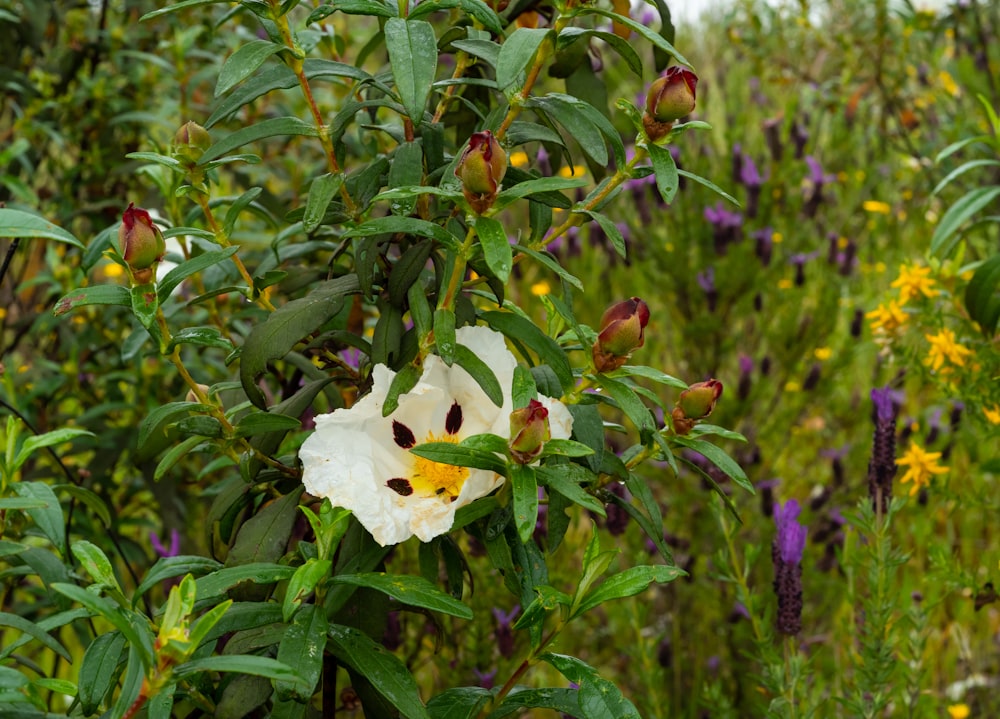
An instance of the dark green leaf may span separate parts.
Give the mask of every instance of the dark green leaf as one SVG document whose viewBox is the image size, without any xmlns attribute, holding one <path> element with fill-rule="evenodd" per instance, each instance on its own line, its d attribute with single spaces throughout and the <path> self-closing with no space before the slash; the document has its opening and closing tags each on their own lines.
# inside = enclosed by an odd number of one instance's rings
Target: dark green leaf
<svg viewBox="0 0 1000 719">
<path fill-rule="evenodd" d="M 719 447 L 704 440 L 678 436 L 671 439 L 673 443 L 686 447 L 700 453 L 722 471 L 736 483 L 751 494 L 755 494 L 754 487 L 740 466 Z"/>
<path fill-rule="evenodd" d="M 584 213 L 596 221 L 611 242 L 617 253 L 624 259 L 627 255 L 627 251 L 624 238 L 616 223 L 607 216 L 600 212 L 585 210 Z"/>
<path fill-rule="evenodd" d="M 283 45 L 264 40 L 251 40 L 236 50 L 225 62 L 220 70 L 215 91 L 215 97 L 222 95 L 251 75 L 271 56 L 287 48 Z"/>
<path fill-rule="evenodd" d="M 184 663 L 173 668 L 173 674 L 181 679 L 200 672 L 229 672 L 267 677 L 274 680 L 292 683 L 301 687 L 304 692 L 306 681 L 286 664 L 267 657 L 252 655 L 223 655 L 207 657 Z"/>
<path fill-rule="evenodd" d="M 503 390 L 490 366 L 466 346 L 460 344 L 455 347 L 455 362 L 467 372 L 476 381 L 487 396 L 498 408 L 503 406 Z"/>
<path fill-rule="evenodd" d="M 263 410 L 267 407 L 263 393 L 256 384 L 257 377 L 265 371 L 267 363 L 285 356 L 297 342 L 320 327 L 340 311 L 345 295 L 358 291 L 356 275 L 347 275 L 318 285 L 307 297 L 291 301 L 270 314 L 265 322 L 256 326 L 245 341 L 241 355 L 240 368 L 241 383 L 251 401 Z"/>
<path fill-rule="evenodd" d="M 385 648 L 377 644 L 366 635 L 357 629 L 340 625 L 332 625 L 328 634 L 333 644 L 333 651 L 340 660 L 368 679 L 379 693 L 402 713 L 406 719 L 431 719 L 420 699 L 417 683 L 404 664 Z"/>
<path fill-rule="evenodd" d="M 343 173 L 334 174 L 328 173 L 315 178 L 311 184 L 305 209 L 302 220 L 305 233 L 311 233 L 319 226 L 331 201 L 340 190 L 344 180 Z"/>
<path fill-rule="evenodd" d="M 591 590 L 578 607 L 578 613 L 582 613 L 601 604 L 606 601 L 635 595 L 643 591 L 653 582 L 665 583 L 686 575 L 686 572 L 675 566 L 649 565 L 644 565 L 631 568 L 610 577 L 597 587 Z"/>
<path fill-rule="evenodd" d="M 150 667 L 153 659 L 151 652 L 129 619 L 136 616 L 131 612 L 127 613 L 106 600 L 76 585 L 63 583 L 53 583 L 51 588 L 83 606 L 94 615 L 99 616 L 108 621 L 122 633 L 128 641 L 132 649 L 137 652 L 141 663 L 141 667 Z"/>
<path fill-rule="evenodd" d="M 234 349 L 232 342 L 228 339 L 223 337 L 218 327 L 210 326 L 203 327 L 189 327 L 183 328 L 173 335 L 168 346 L 168 351 L 181 344 L 189 344 L 200 347 L 208 347 L 224 349 L 228 352 Z"/>
<path fill-rule="evenodd" d="M 328 622 L 324 611 L 314 605 L 305 605 L 299 610 L 280 643 L 278 649 L 277 660 L 289 666 L 304 682 L 280 680 L 275 683 L 276 695 L 282 699 L 295 699 L 301 702 L 308 702 L 316 689 L 323 669 L 325 649 L 327 640 Z"/>
<path fill-rule="evenodd" d="M 431 698 L 427 705 L 427 710 L 432 719 L 474 719 L 490 699 L 492 695 L 490 691 L 481 687 L 456 687 L 447 690 Z"/>
<path fill-rule="evenodd" d="M 49 239 L 69 244 L 80 249 L 84 249 L 84 245 L 70 233 L 54 224 L 36 215 L 19 210 L 8 208 L 0 208 L 0 237 L 7 238 L 20 238 L 24 239 L 35 238 Z"/>
<path fill-rule="evenodd" d="M 512 485 L 513 495 L 514 518 L 518 536 L 523 544 L 531 538 L 536 526 L 538 511 L 538 495 L 537 480 L 534 468 L 520 464 L 510 464 L 510 480 Z"/>
<path fill-rule="evenodd" d="M 543 688 L 541 689 L 516 689 L 510 692 L 507 696 L 493 712 L 488 715 L 487 719 L 503 719 L 510 716 L 522 716 L 525 709 L 540 708 L 551 709 L 572 717 L 581 716 L 581 710 L 578 699 L 579 694 L 577 689 L 559 688 Z"/>
<path fill-rule="evenodd" d="M 482 319 L 489 325 L 512 339 L 522 343 L 538 354 L 539 359 L 552 369 L 565 391 L 571 388 L 574 382 L 571 366 L 562 348 L 529 320 L 511 312 L 489 311 L 481 314 Z"/>
<path fill-rule="evenodd" d="M 427 22 L 420 20 L 409 21 L 397 18 L 389 18 L 384 25 L 385 40 L 394 79 L 407 114 L 416 126 L 421 124 L 426 104 L 436 72 L 438 55 L 436 38 L 433 27 Z"/>
<path fill-rule="evenodd" d="M 221 569 L 197 580 L 197 593 L 198 601 L 206 600 L 223 594 L 232 587 L 244 582 L 250 582 L 258 584 L 269 584 L 288 579 L 293 575 L 295 570 L 291 567 L 267 563 L 269 564 L 249 564 Z M 276 605 L 274 609 L 280 613 L 280 608 Z"/>
<path fill-rule="evenodd" d="M 206 252 L 183 262 L 172 269 L 157 283 L 157 291 L 158 297 L 161 302 L 165 301 L 179 284 L 185 279 L 203 270 L 220 263 L 237 252 L 239 248 L 234 246 L 222 249 Z"/>
<path fill-rule="evenodd" d="M 215 4 L 223 2 L 225 0 L 181 0 L 180 2 L 174 3 L 166 7 L 149 12 L 139 18 L 140 22 L 144 22 L 166 14 L 177 12 L 192 7 L 209 4 Z"/>
<path fill-rule="evenodd" d="M 271 432 L 297 430 L 301 425 L 300 419 L 270 412 L 260 412 L 254 411 L 242 418 L 235 427 L 235 437 L 242 437 L 253 436 Z"/>
<path fill-rule="evenodd" d="M 406 575 L 393 575 L 379 572 L 348 575 L 339 575 L 332 577 L 331 582 L 335 584 L 344 584 L 371 588 L 384 593 L 404 604 L 450 615 L 469 620 L 473 619 L 473 612 L 468 606 L 438 589 L 430 582 L 422 577 Z"/>
<path fill-rule="evenodd" d="M 420 185 L 424 175 L 423 152 L 421 144 L 417 142 L 404 142 L 396 150 L 393 156 L 388 176 L 388 187 L 394 188 Z M 416 204 L 416 200 L 413 196 L 409 198 L 400 198 L 390 202 L 390 209 L 393 214 L 401 216 L 407 216 L 411 214 Z"/>
<path fill-rule="evenodd" d="M 181 555 L 177 556 L 160 558 L 149 570 L 135 591 L 132 601 L 134 607 L 142 595 L 154 586 L 168 579 L 189 574 L 204 574 L 221 569 L 222 565 L 214 559 L 206 557 Z"/>
<path fill-rule="evenodd" d="M 679 187 L 679 178 L 677 168 L 669 149 L 649 142 L 647 147 L 655 174 L 657 188 L 664 201 L 668 204 L 672 203 Z"/>
<path fill-rule="evenodd" d="M 399 401 L 399 397 L 408 392 L 414 387 L 419 380 L 422 374 L 422 368 L 411 364 L 406 366 L 394 376 L 389 388 L 387 395 L 382 407 L 383 418 L 394 412 L 398 407 Z"/>
<path fill-rule="evenodd" d="M 541 109 L 562 126 L 579 143 L 581 147 L 598 165 L 607 166 L 610 161 L 604 137 L 593 117 L 583 111 L 585 104 L 565 95 L 550 94 L 545 96 L 531 98 L 525 105 Z"/>
<path fill-rule="evenodd" d="M 227 567 L 275 562 L 284 555 L 298 512 L 298 500 L 304 490 L 301 485 L 283 497 L 264 506 L 241 527 L 234 544 L 227 557 L 226 563 Z"/>
<path fill-rule="evenodd" d="M 116 285 L 95 285 L 89 287 L 79 288 L 68 293 L 58 300 L 53 309 L 53 315 L 60 316 L 75 308 L 90 305 L 113 305 L 131 307 L 131 295 L 127 287 Z"/>
<path fill-rule="evenodd" d="M 203 441 L 203 437 L 199 436 L 190 436 L 172 447 L 165 453 L 158 463 L 154 471 L 154 481 L 158 481 L 179 461 L 183 458 L 188 456 Z"/>
<path fill-rule="evenodd" d="M 655 431 L 655 425 L 651 412 L 640 399 L 633 388 L 620 381 L 611 379 L 601 374 L 597 379 L 599 385 L 606 390 L 608 394 L 636 427 L 642 435 Z"/>
<path fill-rule="evenodd" d="M 552 30 L 544 28 L 535 28 L 519 27 L 508 36 L 505 42 L 501 45 L 496 67 L 497 84 L 499 89 L 503 90 L 518 81 L 519 76 L 525 71 L 535 56 L 541 44 Z"/>
<path fill-rule="evenodd" d="M 445 307 L 434 310 L 434 330 L 435 346 L 438 354 L 449 367 L 453 363 L 457 346 L 456 333 L 456 319 L 454 311 Z"/>
<path fill-rule="evenodd" d="M 72 658 L 65 648 L 55 639 L 33 622 L 19 616 L 0 611 L 0 627 L 9 627 L 30 636 L 63 658 L 68 662 L 72 663 Z M 9 642 L 11 638 L 5 634 L 5 641 Z M 468 618 L 472 618 L 470 609 Z"/>
<path fill-rule="evenodd" d="M 403 217 L 391 215 L 369 220 L 343 234 L 345 238 L 374 236 L 385 234 L 398 234 L 414 235 L 435 239 L 447 248 L 456 252 L 462 242 L 447 230 L 439 225 L 417 218 Z M 387 193 L 383 193 L 380 197 L 385 197 Z"/>
<path fill-rule="evenodd" d="M 97 636 L 86 649 L 80 668 L 77 696 L 80 700 L 84 714 L 89 715 L 93 714 L 111 689 L 114 676 L 116 675 L 125 643 L 125 637 L 119 632 L 107 632 Z"/>
<path fill-rule="evenodd" d="M 980 325 L 982 331 L 986 337 L 992 337 L 996 331 L 1000 317 L 1000 254 L 996 254 L 980 266 L 976 271 L 966 288 L 965 295 L 965 304 L 971 318 Z"/>
<path fill-rule="evenodd" d="M 444 464 L 476 468 L 503 474 L 505 470 L 504 462 L 491 452 L 465 447 L 448 442 L 427 442 L 413 447 L 410 451 L 420 457 Z"/>
<path fill-rule="evenodd" d="M 237 131 L 211 146 L 199 159 L 198 164 L 203 165 L 232 151 L 246 144 L 270 137 L 299 135 L 304 136 L 317 136 L 317 131 L 314 125 L 305 122 L 296 117 L 281 117 L 265 120 Z"/>
<path fill-rule="evenodd" d="M 671 56 L 679 63 L 691 67 L 690 63 L 674 48 L 672 44 L 660 35 L 638 22 L 628 17 L 594 6 L 587 6 L 581 9 L 580 14 L 597 14 L 624 25 L 630 28 L 656 47 L 662 50 Z"/>
<path fill-rule="evenodd" d="M 172 402 L 158 406 L 144 418 L 140 425 L 137 443 L 138 448 L 142 449 L 146 443 L 155 437 L 160 437 L 164 427 L 173 422 L 179 417 L 186 416 L 195 411 L 207 412 L 211 407 L 195 402 Z"/>
<path fill-rule="evenodd" d="M 537 251 L 523 245 L 518 245 L 515 249 L 531 257 L 547 268 L 555 273 L 562 279 L 574 287 L 580 290 L 584 289 L 581 281 L 562 267 L 561 264 L 547 253 Z"/>
<path fill-rule="evenodd" d="M 478 217 L 475 223 L 476 232 L 483 250 L 485 261 L 496 278 L 502 283 L 507 284 L 512 268 L 512 253 L 510 241 L 502 224 L 498 221 L 489 217 Z"/>
<path fill-rule="evenodd" d="M 545 192 L 554 192 L 582 187 L 588 184 L 586 180 L 560 177 L 548 177 L 544 178 L 533 179 L 520 182 L 498 193 L 494 206 L 498 210 L 512 203 L 516 199 Z"/>
<path fill-rule="evenodd" d="M 60 503 L 51 488 L 43 482 L 19 482 L 10 486 L 18 496 L 42 502 L 46 505 L 42 507 L 24 509 L 35 524 L 49 540 L 60 555 L 64 555 L 66 548 L 65 521 Z"/>
<path fill-rule="evenodd" d="M 603 517 L 606 513 L 603 503 L 594 496 L 586 491 L 581 485 L 592 483 L 597 478 L 595 474 L 578 465 L 566 463 L 545 465 L 536 468 L 538 480 L 544 485 L 575 503 Z"/>
<path fill-rule="evenodd" d="M 378 0 L 334 0 L 334 2 L 320 6 L 309 15 L 308 24 L 322 20 L 337 11 L 347 14 L 390 18 L 399 16 L 397 12 L 385 3 Z"/>
</svg>

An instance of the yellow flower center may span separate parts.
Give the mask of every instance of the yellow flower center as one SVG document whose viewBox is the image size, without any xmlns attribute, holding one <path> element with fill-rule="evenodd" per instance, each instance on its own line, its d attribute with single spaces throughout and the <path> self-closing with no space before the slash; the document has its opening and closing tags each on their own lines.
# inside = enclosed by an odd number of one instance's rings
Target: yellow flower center
<svg viewBox="0 0 1000 719">
<path fill-rule="evenodd" d="M 444 464 L 420 457 L 414 456 L 414 465 L 410 481 L 414 492 L 422 496 L 446 496 L 453 500 L 458 497 L 465 482 L 469 475 L 468 468 Z M 452 434 L 445 433 L 438 437 L 430 431 L 423 442 L 441 442 L 458 443 L 458 437 Z"/>
</svg>

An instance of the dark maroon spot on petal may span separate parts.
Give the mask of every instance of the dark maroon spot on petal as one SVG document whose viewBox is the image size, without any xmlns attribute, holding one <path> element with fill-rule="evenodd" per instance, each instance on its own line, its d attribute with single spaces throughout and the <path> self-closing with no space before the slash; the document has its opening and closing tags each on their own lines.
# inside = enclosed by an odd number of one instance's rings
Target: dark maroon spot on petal
<svg viewBox="0 0 1000 719">
<path fill-rule="evenodd" d="M 387 486 L 401 496 L 408 496 L 413 493 L 413 489 L 409 481 L 404 478 L 394 478 L 387 481 Z"/>
<path fill-rule="evenodd" d="M 415 435 L 407 426 L 398 421 L 394 420 L 392 424 L 394 440 L 399 447 L 406 449 L 413 447 L 416 443 Z"/>
<path fill-rule="evenodd" d="M 456 400 L 449 410 L 446 418 L 445 427 L 447 433 L 453 435 L 457 433 L 461 428 L 463 420 L 462 408 Z"/>
<path fill-rule="evenodd" d="M 445 493 L 446 489 L 444 487 L 440 487 L 435 490 L 435 494 L 439 496 Z"/>
</svg>

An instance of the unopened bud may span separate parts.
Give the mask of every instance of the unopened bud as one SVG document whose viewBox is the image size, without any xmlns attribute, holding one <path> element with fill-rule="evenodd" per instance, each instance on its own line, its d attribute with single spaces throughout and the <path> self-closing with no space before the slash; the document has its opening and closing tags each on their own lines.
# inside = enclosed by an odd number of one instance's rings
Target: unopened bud
<svg viewBox="0 0 1000 719">
<path fill-rule="evenodd" d="M 626 362 L 633 351 L 644 345 L 644 329 L 650 320 L 650 312 L 646 303 L 636 296 L 608 307 L 601 319 L 601 329 L 597 340 L 592 349 L 595 366 L 598 372 L 609 372 L 620 367 Z"/>
<path fill-rule="evenodd" d="M 723 386 L 721 382 L 715 379 L 693 384 L 687 389 L 681 392 L 676 405 L 671 414 L 675 432 L 680 435 L 687 435 L 698 421 L 707 417 L 711 414 L 723 390 Z"/>
<path fill-rule="evenodd" d="M 532 399 L 527 406 L 513 411 L 510 416 L 510 435 L 509 446 L 513 459 L 521 464 L 528 464 L 540 455 L 544 445 L 551 437 L 548 416 L 548 410 L 537 400 Z"/>
<path fill-rule="evenodd" d="M 185 400 L 186 402 L 199 403 L 200 401 L 199 397 L 193 389 L 189 389 L 186 395 Z M 207 385 L 199 383 L 198 386 L 199 389 L 203 395 L 207 396 L 210 389 Z"/>
<path fill-rule="evenodd" d="M 192 165 L 196 164 L 203 154 L 213 144 L 207 129 L 192 121 L 188 121 L 178 130 L 174 138 L 174 154 L 176 158 Z"/>
<path fill-rule="evenodd" d="M 655 142 L 667 134 L 675 121 L 693 112 L 696 104 L 696 89 L 698 78 L 692 70 L 682 66 L 676 65 L 668 68 L 662 76 L 652 83 L 647 93 L 645 113 L 643 119 L 644 128 L 648 137 Z"/>
<path fill-rule="evenodd" d="M 508 167 L 507 155 L 491 132 L 487 130 L 472 135 L 455 170 L 455 175 L 461 179 L 465 196 L 474 210 L 481 214 L 492 206 Z"/>
<path fill-rule="evenodd" d="M 146 210 L 135 208 L 132 202 L 123 214 L 123 218 L 119 230 L 119 246 L 122 257 L 128 266 L 137 285 L 151 282 L 155 275 L 155 266 L 162 258 L 166 251 L 165 241 L 161 232 L 153 223 L 149 214 Z"/>
</svg>

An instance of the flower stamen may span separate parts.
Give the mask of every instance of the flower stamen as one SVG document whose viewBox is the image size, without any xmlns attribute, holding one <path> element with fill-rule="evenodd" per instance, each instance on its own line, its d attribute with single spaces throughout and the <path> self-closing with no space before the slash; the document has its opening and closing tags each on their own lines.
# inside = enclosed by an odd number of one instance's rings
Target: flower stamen
<svg viewBox="0 0 1000 719">
<path fill-rule="evenodd" d="M 465 467 L 453 466 L 414 456 L 414 462 L 412 476 L 410 482 L 413 491 L 417 492 L 421 496 L 448 496 L 452 502 L 458 497 L 466 480 L 469 476 L 469 469 Z M 458 438 L 451 432 L 439 437 L 430 432 L 424 442 L 448 442 L 457 444 Z M 449 413 L 450 418 L 454 408 L 458 407 L 459 418 L 461 414 L 460 407 L 456 402 Z"/>
</svg>

